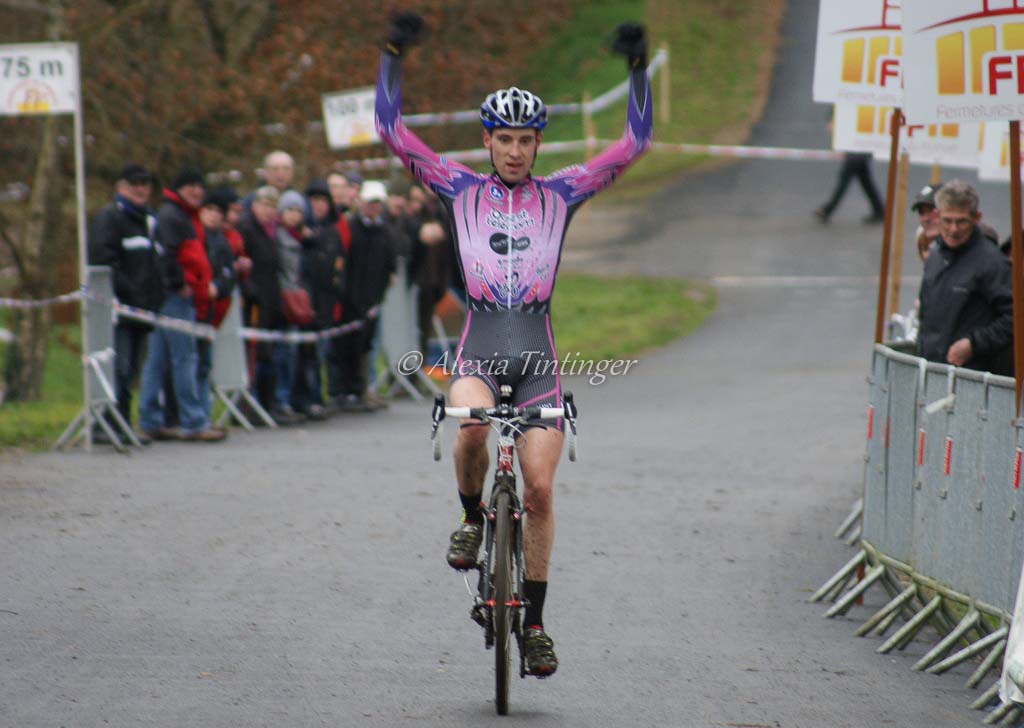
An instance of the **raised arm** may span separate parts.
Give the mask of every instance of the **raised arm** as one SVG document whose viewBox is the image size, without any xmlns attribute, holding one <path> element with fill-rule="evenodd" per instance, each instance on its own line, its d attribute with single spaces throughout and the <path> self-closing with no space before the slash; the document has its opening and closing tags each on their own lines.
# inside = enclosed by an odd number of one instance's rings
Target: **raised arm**
<svg viewBox="0 0 1024 728">
<path fill-rule="evenodd" d="M 415 43 L 419 36 L 422 22 L 417 15 L 406 13 L 396 17 L 389 32 L 381 58 L 376 90 L 375 109 L 377 130 L 385 144 L 398 156 L 413 175 L 430 188 L 439 196 L 452 198 L 463 188 L 477 182 L 477 174 L 470 168 L 438 155 L 403 125 L 401 114 L 401 71 L 400 56 L 406 47 Z"/>
<path fill-rule="evenodd" d="M 547 178 L 548 183 L 564 195 L 569 205 L 580 204 L 611 183 L 649 148 L 653 132 L 652 109 L 649 80 L 647 76 L 646 41 L 642 26 L 626 22 L 617 28 L 613 49 L 626 56 L 629 69 L 629 91 L 626 124 L 622 137 L 614 144 L 584 164 L 577 164 L 555 172 Z"/>
</svg>

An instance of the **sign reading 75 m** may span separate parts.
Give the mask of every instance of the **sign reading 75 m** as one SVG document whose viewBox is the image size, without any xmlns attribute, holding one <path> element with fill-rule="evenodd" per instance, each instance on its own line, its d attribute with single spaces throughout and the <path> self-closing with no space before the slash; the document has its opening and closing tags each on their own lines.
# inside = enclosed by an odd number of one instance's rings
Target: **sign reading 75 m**
<svg viewBox="0 0 1024 728">
<path fill-rule="evenodd" d="M 79 101 L 77 44 L 72 43 L 55 43 L 51 44 L 24 44 L 0 45 L 0 115 L 12 115 L 74 113 L 78 108 Z"/>
</svg>

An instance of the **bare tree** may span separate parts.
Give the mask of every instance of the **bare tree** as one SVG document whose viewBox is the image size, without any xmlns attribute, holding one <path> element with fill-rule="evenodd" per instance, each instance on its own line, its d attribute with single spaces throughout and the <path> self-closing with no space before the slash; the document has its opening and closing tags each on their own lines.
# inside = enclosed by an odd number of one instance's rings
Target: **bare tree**
<svg viewBox="0 0 1024 728">
<path fill-rule="evenodd" d="M 4 235 L 16 263 L 22 290 L 35 299 L 52 295 L 54 278 L 52 265 L 56 226 L 60 216 L 52 214 L 62 190 L 62 175 L 58 167 L 58 118 L 51 115 L 43 119 L 28 211 L 17 245 Z M 52 316 L 49 307 L 14 311 L 12 319 L 14 341 L 8 349 L 5 377 L 7 384 L 6 398 L 14 400 L 34 400 L 40 397 Z M 59 41 L 64 33 L 64 8 L 61 0 L 51 0 L 48 5 L 49 19 L 46 36 L 49 40 Z"/>
</svg>

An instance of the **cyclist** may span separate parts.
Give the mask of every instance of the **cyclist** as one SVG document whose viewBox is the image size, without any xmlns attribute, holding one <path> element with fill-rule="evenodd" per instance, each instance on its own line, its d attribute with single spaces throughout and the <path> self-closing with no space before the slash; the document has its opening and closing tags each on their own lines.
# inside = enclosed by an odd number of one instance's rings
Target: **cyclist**
<svg viewBox="0 0 1024 728">
<path fill-rule="evenodd" d="M 622 139 L 583 165 L 573 165 L 541 179 L 531 173 L 547 119 L 547 108 L 538 96 L 515 87 L 494 91 L 480 106 L 484 148 L 489 149 L 493 171 L 484 175 L 437 155 L 403 125 L 400 112 L 400 58 L 405 50 L 419 40 L 423 21 L 413 12 L 394 17 L 382 53 L 376 92 L 376 125 L 383 140 L 415 176 L 437 194 L 449 213 L 459 264 L 467 290 L 467 318 L 458 347 L 449 399 L 453 407 L 490 407 L 496 405 L 501 384 L 511 384 L 515 406 L 560 406 L 561 390 L 549 313 L 551 297 L 567 225 L 581 204 L 612 182 L 649 147 L 652 133 L 652 106 L 646 70 L 646 41 L 643 27 L 629 22 L 617 27 L 612 48 L 628 59 L 630 86 L 626 126 Z M 555 672 L 558 662 L 542 616 L 554 530 L 551 486 L 563 443 L 562 424 L 557 427 L 528 426 L 518 444 L 527 515 L 524 532 L 525 578 L 524 652 L 528 672 L 542 678 Z M 487 425 L 463 421 L 454 448 L 456 479 L 464 513 L 460 527 L 452 534 L 446 561 L 457 570 L 474 569 L 482 537 L 481 491 L 488 466 Z"/>
</svg>

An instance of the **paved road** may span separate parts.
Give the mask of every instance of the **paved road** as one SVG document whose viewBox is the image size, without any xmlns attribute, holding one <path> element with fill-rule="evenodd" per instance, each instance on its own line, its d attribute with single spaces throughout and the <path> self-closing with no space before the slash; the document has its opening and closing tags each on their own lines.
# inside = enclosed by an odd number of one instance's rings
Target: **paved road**
<svg viewBox="0 0 1024 728">
<path fill-rule="evenodd" d="M 812 224 L 809 213 L 833 181 L 833 165 L 749 162 L 686 180 L 665 194 L 646 234 L 571 256 L 574 267 L 707 277 L 719 283 L 719 309 L 696 335 L 643 359 L 630 375 L 597 387 L 574 381 L 582 412 L 581 463 L 560 468 L 555 489 L 559 523 L 547 618 L 564 666 L 553 680 L 514 682 L 511 717 L 493 717 L 491 663 L 467 614 L 468 594 L 441 558 L 457 509 L 448 461 L 437 467 L 429 457 L 426 407 L 399 401 L 390 411 L 277 433 L 238 434 L 222 446 L 160 445 L 130 457 L 50 455 L 0 459 L 0 726 L 548 726 L 746 726 L 790 728 L 890 725 L 911 728 L 975 725 L 962 675 L 924 676 L 908 670 L 923 643 L 890 658 L 875 655 L 876 641 L 852 637 L 856 617 L 828 622 L 806 596 L 850 556 L 830 534 L 859 492 L 867 373 L 880 231 L 858 224 L 867 206 L 853 194 L 827 230 Z M 823 110 L 809 101 L 815 6 L 813 0 L 792 0 L 785 24 L 785 43 L 769 106 L 754 143 L 823 146 Z"/>
</svg>

